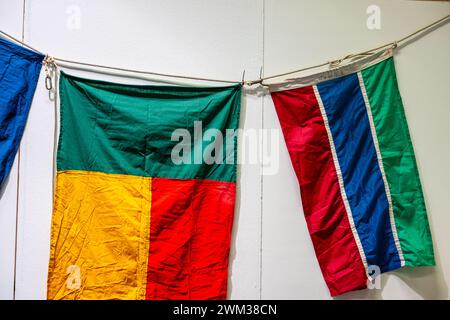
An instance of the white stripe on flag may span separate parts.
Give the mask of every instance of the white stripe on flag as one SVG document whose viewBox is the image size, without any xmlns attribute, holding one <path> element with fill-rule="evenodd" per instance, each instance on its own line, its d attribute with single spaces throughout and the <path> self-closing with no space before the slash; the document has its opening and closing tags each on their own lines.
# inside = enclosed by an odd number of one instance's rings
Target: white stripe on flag
<svg viewBox="0 0 450 320">
<path fill-rule="evenodd" d="M 370 125 L 371 133 L 373 140 L 375 148 L 379 166 L 381 172 L 386 194 L 388 202 L 390 222 L 395 245 L 396 246 L 401 264 L 401 266 L 405 266 L 405 262 L 398 235 L 394 218 L 392 200 L 390 190 L 387 181 L 384 168 L 381 154 L 380 150 L 377 136 L 370 105 L 366 89 L 361 72 L 357 72 L 360 87 L 364 100 Z"/>
<path fill-rule="evenodd" d="M 356 229 L 354 222 L 352 213 L 344 187 L 344 183 L 341 170 L 336 151 L 334 142 L 331 131 L 329 125 L 328 118 L 319 92 L 317 86 L 313 86 L 314 91 L 323 119 L 330 145 L 334 164 L 335 166 L 341 194 L 347 214 L 351 229 L 359 252 L 363 263 L 367 272 L 368 266 L 365 254 L 363 249 L 362 244 Z"/>
</svg>

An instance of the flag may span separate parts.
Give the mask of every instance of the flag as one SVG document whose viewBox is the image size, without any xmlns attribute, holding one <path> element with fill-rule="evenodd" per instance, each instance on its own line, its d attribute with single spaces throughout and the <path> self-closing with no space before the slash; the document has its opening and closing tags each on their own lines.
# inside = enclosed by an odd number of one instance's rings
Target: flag
<svg viewBox="0 0 450 320">
<path fill-rule="evenodd" d="M 367 287 L 368 274 L 378 271 L 382 273 L 406 266 L 431 266 L 435 264 L 432 242 L 420 180 L 404 110 L 398 87 L 392 55 L 380 56 L 372 61 L 364 61 L 362 69 L 346 74 L 353 66 L 336 71 L 326 72 L 316 77 L 316 83 L 291 89 L 271 92 L 273 100 L 293 166 L 299 182 L 303 208 L 307 224 L 321 269 L 332 296 Z"/>
<path fill-rule="evenodd" d="M 51 248 L 48 279 L 48 299 L 226 299 L 228 263 L 236 192 L 236 131 L 239 123 L 241 85 L 225 87 L 198 87 L 126 85 L 79 78 L 62 72 L 59 84 L 61 112 L 60 134 L 57 158 L 57 173 L 51 233 Z"/>
<path fill-rule="evenodd" d="M 0 188 L 2 187 L 9 174 L 21 141 L 40 72 L 44 56 L 40 54 L 0 38 Z"/>
</svg>

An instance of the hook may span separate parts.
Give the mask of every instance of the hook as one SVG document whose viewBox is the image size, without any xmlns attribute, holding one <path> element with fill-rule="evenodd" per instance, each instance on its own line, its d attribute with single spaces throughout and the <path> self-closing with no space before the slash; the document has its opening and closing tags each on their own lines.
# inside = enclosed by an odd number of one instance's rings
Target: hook
<svg viewBox="0 0 450 320">
<path fill-rule="evenodd" d="M 241 84 L 244 85 L 245 83 L 245 68 L 243 71 Z"/>
<path fill-rule="evenodd" d="M 263 66 L 260 67 L 259 79 L 258 81 L 261 86 L 265 87 L 269 87 L 268 85 L 264 84 L 263 73 Z"/>
<path fill-rule="evenodd" d="M 260 79 L 254 80 L 243 81 L 243 83 L 249 86 L 250 86 L 254 85 L 259 84 L 263 86 L 268 86 L 264 84 L 263 83 L 264 80 L 262 76 L 263 71 L 263 67 L 261 65 L 259 74 L 259 78 Z"/>
<path fill-rule="evenodd" d="M 259 75 L 258 83 L 261 85 L 263 85 L 262 72 L 263 74 L 263 67 L 261 64 L 260 68 Z"/>
</svg>

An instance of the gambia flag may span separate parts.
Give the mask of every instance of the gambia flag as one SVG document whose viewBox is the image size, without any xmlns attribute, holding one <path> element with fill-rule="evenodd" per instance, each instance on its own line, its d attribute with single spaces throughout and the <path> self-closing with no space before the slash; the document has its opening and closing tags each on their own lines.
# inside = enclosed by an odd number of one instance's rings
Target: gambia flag
<svg viewBox="0 0 450 320">
<path fill-rule="evenodd" d="M 362 70 L 355 70 L 355 65 L 317 75 L 315 83 L 287 90 L 272 92 L 272 96 L 295 172 L 298 178 L 305 217 L 321 269 L 332 296 L 367 287 L 368 273 L 373 276 L 371 269 L 386 272 L 406 266 L 431 266 L 435 264 L 432 242 L 422 190 L 412 144 L 398 87 L 392 55 L 380 56 L 372 61 L 364 61 Z"/>
<path fill-rule="evenodd" d="M 61 72 L 59 85 L 60 103 L 60 133 L 57 160 L 57 171 L 51 232 L 51 248 L 48 279 L 48 299 L 225 299 L 227 291 L 227 273 L 236 191 L 236 135 L 232 133 L 238 128 L 241 92 L 241 85 L 216 88 L 126 85 L 79 78 Z"/>
</svg>

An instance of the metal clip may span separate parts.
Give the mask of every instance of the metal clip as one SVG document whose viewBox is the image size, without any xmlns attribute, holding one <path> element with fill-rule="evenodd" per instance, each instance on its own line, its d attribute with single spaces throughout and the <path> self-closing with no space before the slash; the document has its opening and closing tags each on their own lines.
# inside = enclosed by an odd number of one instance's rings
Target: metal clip
<svg viewBox="0 0 450 320">
<path fill-rule="evenodd" d="M 45 80 L 45 86 L 49 93 L 49 97 L 50 101 L 54 101 L 56 97 L 56 92 L 54 82 L 56 75 L 56 70 L 57 66 L 55 62 L 54 58 L 47 55 L 44 60 L 43 63 L 44 67 L 44 71 L 46 75 Z"/>
<path fill-rule="evenodd" d="M 47 90 L 52 90 L 53 88 L 52 80 L 50 76 L 50 75 L 47 74 L 45 78 L 45 86 Z"/>
</svg>

